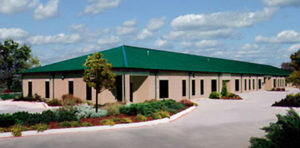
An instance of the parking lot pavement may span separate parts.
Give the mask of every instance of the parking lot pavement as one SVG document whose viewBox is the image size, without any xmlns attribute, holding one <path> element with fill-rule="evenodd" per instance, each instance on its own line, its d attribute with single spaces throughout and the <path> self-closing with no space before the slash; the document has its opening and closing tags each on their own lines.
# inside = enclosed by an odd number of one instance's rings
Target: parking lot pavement
<svg viewBox="0 0 300 148">
<path fill-rule="evenodd" d="M 37 112 L 41 112 L 48 109 L 43 102 L 32 102 L 18 101 L 6 100 L 4 101 L 0 101 L 0 114 L 3 113 L 12 113 L 20 111 Z"/>
<path fill-rule="evenodd" d="M 194 100 L 199 104 L 198 108 L 182 118 L 170 123 L 138 128 L 132 128 L 116 130 L 101 131 L 85 132 L 68 134 L 25 137 L 16 138 L 0 139 L 0 147 L 11 148 L 50 148 L 54 147 L 59 148 L 67 148 L 65 147 L 80 148 L 84 147 L 91 148 L 100 148 L 98 147 L 109 148 L 119 147 L 126 148 L 152 148 L 156 147 L 161 148 L 175 148 L 179 147 L 194 148 L 245 148 L 250 146 L 249 140 L 251 136 L 263 136 L 265 133 L 260 128 L 267 125 L 271 122 L 276 121 L 275 115 L 278 113 L 285 114 L 288 108 L 276 107 L 270 107 L 274 102 L 284 98 L 286 94 L 300 91 L 296 89 L 289 89 L 288 92 L 274 92 L 262 91 L 239 94 L 245 99 L 241 100 L 221 100 L 199 99 Z M 295 110 L 299 113 L 300 109 Z"/>
</svg>

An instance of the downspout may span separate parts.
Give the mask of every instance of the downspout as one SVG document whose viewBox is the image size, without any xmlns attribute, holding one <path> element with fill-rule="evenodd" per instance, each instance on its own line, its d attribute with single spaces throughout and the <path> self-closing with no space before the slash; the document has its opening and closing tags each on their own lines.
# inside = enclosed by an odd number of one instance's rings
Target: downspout
<svg viewBox="0 0 300 148">
<path fill-rule="evenodd" d="M 125 100 L 123 100 L 126 104 L 126 90 L 125 85 L 126 87 L 125 82 L 126 82 L 125 79 L 125 73 L 122 74 L 123 80 L 123 90 L 124 94 L 123 92 L 123 99 Z"/>
<path fill-rule="evenodd" d="M 155 99 L 157 99 L 157 72 L 155 72 Z"/>
<path fill-rule="evenodd" d="M 188 85 L 189 87 L 188 86 L 189 94 L 189 100 L 190 98 L 190 72 L 189 75 L 189 80 Z"/>
<path fill-rule="evenodd" d="M 54 83 L 55 75 L 53 73 L 52 78 L 52 87 L 53 91 L 52 89 L 52 96 L 53 94 L 52 99 L 56 98 L 55 97 Z"/>
<path fill-rule="evenodd" d="M 242 79 L 243 75 L 242 73 L 241 76 L 241 94 L 243 91 L 243 77 Z"/>
<path fill-rule="evenodd" d="M 218 92 L 220 92 L 220 73 L 218 73 Z"/>
</svg>

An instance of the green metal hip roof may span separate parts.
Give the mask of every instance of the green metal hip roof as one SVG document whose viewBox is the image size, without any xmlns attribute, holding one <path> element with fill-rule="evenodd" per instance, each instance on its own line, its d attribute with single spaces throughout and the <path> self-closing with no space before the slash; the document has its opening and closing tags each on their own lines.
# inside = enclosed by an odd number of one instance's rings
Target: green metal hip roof
<svg viewBox="0 0 300 148">
<path fill-rule="evenodd" d="M 123 45 L 123 46 L 118 47 L 107 50 L 101 52 L 110 64 L 111 62 L 113 68 L 128 68 L 139 69 L 162 70 L 180 71 L 197 72 L 205 72 L 228 73 L 249 74 L 270 75 L 274 75 L 287 76 L 291 73 L 273 66 L 261 64 L 231 60 L 209 57 L 187 54 L 172 52 L 136 47 Z M 35 73 L 54 72 L 73 71 L 80 70 L 84 70 L 85 67 L 83 65 L 86 60 L 88 55 L 79 57 L 59 62 L 47 65 L 26 70 L 20 73 Z"/>
</svg>

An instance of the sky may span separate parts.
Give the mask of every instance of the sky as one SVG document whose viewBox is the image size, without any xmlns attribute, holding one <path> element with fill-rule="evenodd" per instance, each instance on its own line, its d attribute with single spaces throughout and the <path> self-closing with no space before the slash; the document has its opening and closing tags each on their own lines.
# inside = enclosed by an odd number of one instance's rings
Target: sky
<svg viewBox="0 0 300 148">
<path fill-rule="evenodd" d="M 43 65 L 123 45 L 129 45 L 178 52 L 259 63 L 280 67 L 281 63 L 289 61 L 289 56 L 300 48 L 300 0 L 211 0 L 207 1 L 191 0 L 79 0 L 0 0 L 0 41 L 10 38 L 22 44 L 31 46 L 33 56 L 38 57 Z"/>
</svg>

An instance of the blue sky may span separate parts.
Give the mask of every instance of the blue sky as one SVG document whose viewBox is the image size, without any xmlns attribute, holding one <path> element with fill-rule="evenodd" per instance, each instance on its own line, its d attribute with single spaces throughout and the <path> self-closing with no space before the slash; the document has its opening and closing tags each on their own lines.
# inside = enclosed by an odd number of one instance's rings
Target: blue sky
<svg viewBox="0 0 300 148">
<path fill-rule="evenodd" d="M 38 57 L 43 65 L 62 60 L 103 50 L 124 44 L 193 54 L 239 60 L 273 65 L 279 67 L 281 63 L 289 61 L 289 55 L 300 48 L 300 23 L 299 19 L 300 9 L 300 0 L 212 0 L 208 1 L 190 0 L 186 1 L 178 0 L 153 0 L 149 1 L 143 0 L 70 0 L 0 0 L 0 41 L 11 38 L 23 44 L 30 45 L 33 51 L 33 55 Z"/>
</svg>

